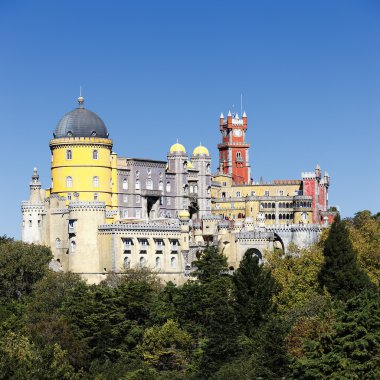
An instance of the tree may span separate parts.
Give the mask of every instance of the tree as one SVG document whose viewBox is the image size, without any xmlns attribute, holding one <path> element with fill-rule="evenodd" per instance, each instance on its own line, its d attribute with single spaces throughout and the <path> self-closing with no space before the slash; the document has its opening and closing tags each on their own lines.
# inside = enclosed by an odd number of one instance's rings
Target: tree
<svg viewBox="0 0 380 380">
<path fill-rule="evenodd" d="M 3 239 L 0 245 L 0 297 L 13 298 L 18 300 L 25 295 L 30 293 L 34 284 L 43 277 L 48 270 L 48 264 L 52 257 L 51 251 L 48 247 L 37 245 L 24 243 L 7 239 Z"/>
<path fill-rule="evenodd" d="M 302 379 L 364 379 L 380 379 L 380 295 L 376 292 L 364 292 L 340 305 L 337 311 L 336 320 L 330 330 L 316 339 L 305 343 L 306 354 L 299 359 L 295 360 L 293 364 L 293 378 Z"/>
<path fill-rule="evenodd" d="M 168 320 L 163 326 L 154 326 L 145 330 L 142 344 L 141 345 L 143 352 L 144 359 L 158 370 L 163 371 L 184 371 L 190 363 L 190 351 L 192 341 L 190 335 L 180 328 L 177 323 L 172 320 Z"/>
<path fill-rule="evenodd" d="M 359 265 L 366 271 L 372 282 L 378 286 L 380 286 L 380 219 L 375 215 L 371 215 L 370 211 L 366 210 L 356 213 L 349 227 L 350 237 L 353 244 L 353 248 L 357 252 Z"/>
<path fill-rule="evenodd" d="M 369 288 L 371 284 L 368 277 L 363 270 L 358 267 L 357 262 L 356 255 L 351 242 L 347 226 L 345 222 L 340 220 L 339 214 L 335 219 L 332 225 L 323 250 L 324 258 L 324 262 L 318 276 L 318 281 L 321 288 L 325 287 L 333 297 L 342 300 L 346 300 L 356 295 L 364 289 Z"/>
<path fill-rule="evenodd" d="M 272 276 L 270 269 L 259 263 L 259 258 L 254 253 L 252 249 L 248 249 L 244 255 L 239 267 L 235 272 L 233 276 L 233 281 L 235 285 L 235 293 L 237 316 L 238 320 L 248 336 L 253 336 L 255 331 L 261 323 L 266 320 L 267 316 L 273 309 L 273 304 L 272 299 L 279 289 L 278 285 Z"/>
<path fill-rule="evenodd" d="M 294 245 L 289 247 L 287 256 L 276 252 L 266 254 L 267 264 L 271 269 L 273 277 L 279 285 L 280 289 L 274 298 L 278 307 L 281 312 L 287 312 L 291 310 L 298 310 L 308 303 L 310 298 L 314 297 L 318 290 L 318 274 L 322 265 L 323 259 L 322 246 L 321 242 L 307 248 L 301 249 Z"/>
<path fill-rule="evenodd" d="M 194 273 L 197 277 L 201 283 L 209 282 L 219 277 L 228 270 L 227 257 L 220 253 L 217 247 L 210 246 L 203 251 L 199 260 L 192 263 L 198 268 Z"/>
</svg>

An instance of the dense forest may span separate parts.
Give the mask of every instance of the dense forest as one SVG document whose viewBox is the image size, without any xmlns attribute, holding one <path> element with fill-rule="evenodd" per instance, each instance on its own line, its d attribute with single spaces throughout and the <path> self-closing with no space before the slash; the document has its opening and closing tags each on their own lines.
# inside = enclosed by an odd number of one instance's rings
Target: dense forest
<svg viewBox="0 0 380 380">
<path fill-rule="evenodd" d="M 198 259 L 194 276 L 181 286 L 161 283 L 155 273 L 145 268 L 127 270 L 123 275 L 110 274 L 98 285 L 89 285 L 73 273 L 54 273 L 47 268 L 52 255 L 47 247 L 25 244 L 3 236 L 0 241 L 0 379 L 120 379 L 124 380 L 183 379 L 380 379 L 380 216 L 362 210 L 354 218 L 342 220 L 338 217 L 329 230 L 324 231 L 318 244 L 307 249 L 292 246 L 285 256 L 282 251 L 266 253 L 264 264 L 248 249 L 236 271 L 229 271 L 226 257 L 214 247 L 208 247 Z"/>
</svg>

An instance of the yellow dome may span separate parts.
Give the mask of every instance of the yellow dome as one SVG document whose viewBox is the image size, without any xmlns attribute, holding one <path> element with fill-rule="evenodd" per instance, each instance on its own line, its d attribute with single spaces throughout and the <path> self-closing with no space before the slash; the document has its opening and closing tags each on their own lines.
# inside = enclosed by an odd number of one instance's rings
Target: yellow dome
<svg viewBox="0 0 380 380">
<path fill-rule="evenodd" d="M 198 146 L 194 149 L 193 154 L 195 156 L 200 155 L 204 155 L 209 156 L 209 152 L 207 148 L 201 145 Z"/>
<path fill-rule="evenodd" d="M 190 218 L 190 214 L 187 210 L 183 210 L 178 213 L 178 217 L 181 219 L 188 219 Z"/>
<path fill-rule="evenodd" d="M 178 143 L 173 144 L 170 148 L 170 153 L 174 153 L 179 152 L 187 154 L 186 153 L 185 147 L 181 144 L 177 142 Z"/>
<path fill-rule="evenodd" d="M 188 161 L 187 164 L 187 168 L 190 169 L 194 169 L 194 167 L 191 161 Z"/>
</svg>

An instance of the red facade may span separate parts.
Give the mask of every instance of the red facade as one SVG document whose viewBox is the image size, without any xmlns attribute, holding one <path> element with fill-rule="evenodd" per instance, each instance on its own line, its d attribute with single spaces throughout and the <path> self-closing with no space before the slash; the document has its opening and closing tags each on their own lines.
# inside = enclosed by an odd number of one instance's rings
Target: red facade
<svg viewBox="0 0 380 380">
<path fill-rule="evenodd" d="M 242 119 L 241 120 L 237 114 L 233 115 L 229 112 L 227 120 L 221 114 L 220 121 L 220 130 L 222 134 L 222 143 L 218 144 L 219 154 L 219 172 L 223 174 L 228 174 L 232 176 L 234 184 L 249 184 L 251 181 L 251 177 L 249 161 L 249 150 L 250 144 L 245 142 L 245 135 L 247 128 L 247 118 L 244 112 Z"/>
</svg>

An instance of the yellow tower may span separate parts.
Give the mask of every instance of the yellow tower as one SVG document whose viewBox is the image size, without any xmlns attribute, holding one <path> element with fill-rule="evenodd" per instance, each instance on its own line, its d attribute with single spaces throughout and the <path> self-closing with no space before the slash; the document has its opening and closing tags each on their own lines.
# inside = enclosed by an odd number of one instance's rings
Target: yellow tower
<svg viewBox="0 0 380 380">
<path fill-rule="evenodd" d="M 78 107 L 64 115 L 58 124 L 54 132 L 54 138 L 49 142 L 52 155 L 51 168 L 51 194 L 58 194 L 65 197 L 69 201 L 103 201 L 108 209 L 112 206 L 112 192 L 114 185 L 112 179 L 112 140 L 108 138 L 108 132 L 104 123 L 98 115 L 84 108 L 84 100 L 81 95 L 78 99 Z"/>
</svg>

